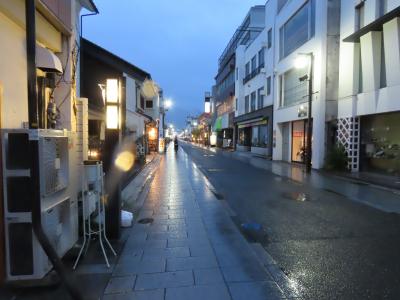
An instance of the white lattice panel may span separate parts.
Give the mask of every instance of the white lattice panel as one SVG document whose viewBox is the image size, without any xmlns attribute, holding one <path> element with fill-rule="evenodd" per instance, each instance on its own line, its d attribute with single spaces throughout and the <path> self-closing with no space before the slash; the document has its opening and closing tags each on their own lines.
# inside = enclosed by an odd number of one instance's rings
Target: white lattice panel
<svg viewBox="0 0 400 300">
<path fill-rule="evenodd" d="M 359 159 L 360 129 L 360 125 L 359 118 L 355 117 L 350 117 L 348 118 L 342 118 L 338 119 L 338 126 L 337 137 L 338 143 L 342 145 L 345 149 L 347 153 L 348 157 L 348 166 L 349 170 L 354 171 L 359 171 Z"/>
</svg>

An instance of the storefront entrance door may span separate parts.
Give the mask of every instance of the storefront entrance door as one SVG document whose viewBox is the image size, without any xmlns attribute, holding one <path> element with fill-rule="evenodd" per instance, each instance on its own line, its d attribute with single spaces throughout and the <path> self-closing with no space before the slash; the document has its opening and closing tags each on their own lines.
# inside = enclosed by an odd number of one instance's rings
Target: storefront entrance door
<svg viewBox="0 0 400 300">
<path fill-rule="evenodd" d="M 296 121 L 292 123 L 292 161 L 295 162 L 303 163 L 305 162 L 306 154 L 307 136 L 306 132 L 307 128 L 307 121 L 303 120 L 299 121 Z"/>
</svg>

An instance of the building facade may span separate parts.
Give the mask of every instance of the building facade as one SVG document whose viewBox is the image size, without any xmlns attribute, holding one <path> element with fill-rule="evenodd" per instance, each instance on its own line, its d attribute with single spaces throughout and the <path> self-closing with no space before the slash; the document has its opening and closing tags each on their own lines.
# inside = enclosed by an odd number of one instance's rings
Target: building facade
<svg viewBox="0 0 400 300">
<path fill-rule="evenodd" d="M 51 199 L 58 197 L 66 200 L 61 203 L 71 206 L 55 221 L 54 225 L 62 228 L 56 237 L 60 242 L 52 244 L 58 255 L 63 256 L 76 242 L 78 238 L 78 211 L 77 204 L 79 191 L 81 190 L 81 165 L 87 157 L 87 124 L 85 120 L 86 100 L 79 98 L 79 84 L 77 68 L 79 59 L 80 37 L 80 12 L 84 8 L 92 12 L 98 12 L 93 2 L 89 0 L 72 0 L 68 1 L 56 0 L 41 0 L 35 2 L 35 15 L 36 29 L 34 33 L 36 37 L 36 74 L 31 74 L 37 80 L 37 121 L 32 127 L 42 129 L 44 133 L 54 129 L 59 133 L 63 132 L 68 141 L 67 152 L 68 159 L 66 164 L 62 166 L 66 172 L 65 180 L 66 184 L 46 199 Z M 21 0 L 10 1 L 0 0 L 0 35 L 2 39 L 0 46 L 0 79 L 1 127 L 2 131 L 13 130 L 20 132 L 26 132 L 29 124 L 28 93 L 28 67 L 26 17 L 25 1 Z M 26 262 L 36 253 L 35 244 L 27 242 L 25 249 L 13 254 L 14 262 L 20 260 Z M 0 266 L 0 275 L 2 279 L 6 268 L 8 276 L 11 272 L 12 260 L 9 254 L 5 259 L 2 251 L 10 245 L 0 244 L 0 263 L 6 262 L 7 268 Z M 7 232 L 6 236 L 11 237 L 6 222 L 2 219 L 0 230 L 0 243 L 4 243 L 4 224 Z M 10 200 L 8 192 L 3 193 L 6 188 L 3 184 L 0 215 L 3 216 L 3 205 Z M 36 276 L 35 271 L 18 270 L 18 276 Z M 44 231 L 53 238 L 52 228 L 45 227 Z M 1 169 L 6 173 L 7 165 L 2 159 Z M 29 237 L 29 231 L 25 231 L 27 241 Z M 29 149 L 23 149 L 28 157 Z M 36 267 L 36 262 L 32 261 L 32 265 Z M 28 198 L 33 202 L 38 199 Z M 39 131 L 32 128 L 33 133 Z M 2 143 L 6 142 L 2 135 Z M 44 182 L 47 178 L 39 178 Z M 54 206 L 56 211 L 60 206 Z M 17 218 L 12 222 L 19 222 Z M 4 213 L 13 213 L 9 210 Z M 36 241 L 32 235 L 31 240 Z"/>
<path fill-rule="evenodd" d="M 274 82 L 273 86 L 274 102 L 273 159 L 290 162 L 305 163 L 307 139 L 306 133 L 308 112 L 308 80 L 307 76 L 311 63 L 313 71 L 312 82 L 312 167 L 318 169 L 323 167 L 327 150 L 334 142 L 335 136 L 337 112 L 338 76 L 339 54 L 340 14 L 340 0 L 295 0 L 291 1 L 277 0 L 274 9 L 269 10 L 269 14 L 276 14 L 273 37 L 274 57 Z M 313 63 L 307 58 L 307 64 L 298 69 L 295 66 L 295 62 L 299 55 L 313 56 Z"/>
<path fill-rule="evenodd" d="M 369 172 L 395 176 L 400 176 L 400 137 L 399 130 L 400 104 L 398 97 L 400 90 L 400 0 L 358 1 L 350 1 L 342 0 L 340 55 L 340 67 L 338 113 L 338 142 L 345 147 L 349 160 L 349 168 L 353 171 Z"/>
<path fill-rule="evenodd" d="M 160 123 L 160 93 L 156 93 L 156 97 L 146 98 L 142 91 L 142 86 L 146 80 L 151 80 L 151 75 L 147 72 L 126 61 L 112 53 L 85 39 L 82 39 L 81 72 L 81 95 L 89 99 L 89 136 L 90 140 L 89 147 L 92 153 L 97 153 L 101 155 L 102 142 L 104 141 L 105 115 L 105 106 L 101 86 L 105 84 L 108 78 L 114 78 L 118 79 L 121 85 L 121 123 L 122 135 L 124 142 L 129 143 L 134 147 L 137 147 L 138 152 L 147 152 L 150 148 L 156 152 L 158 143 L 158 135 Z M 141 153 L 137 153 L 139 158 Z M 98 159 L 102 157 L 93 157 Z"/>
<path fill-rule="evenodd" d="M 262 31 L 250 44 L 238 46 L 236 50 L 235 101 L 235 132 L 237 133 L 236 142 L 236 149 L 240 151 L 250 151 L 257 154 L 272 157 L 272 151 L 273 109 L 273 96 L 272 92 L 274 64 L 274 53 L 272 45 L 273 35 L 274 17 L 265 17 L 264 27 Z M 273 1 L 268 1 L 265 6 L 266 13 L 272 9 Z"/>
<path fill-rule="evenodd" d="M 244 20 L 232 37 L 219 59 L 218 64 L 218 72 L 215 78 L 216 83 L 213 92 L 213 96 L 215 103 L 215 111 L 216 117 L 211 129 L 217 136 L 217 146 L 226 148 L 234 146 L 235 132 L 234 128 L 235 106 L 235 84 L 236 62 L 235 53 L 236 55 L 236 48 L 240 45 L 248 45 L 257 37 L 262 30 L 264 25 L 264 20 L 265 10 L 263 5 L 252 7 Z"/>
</svg>

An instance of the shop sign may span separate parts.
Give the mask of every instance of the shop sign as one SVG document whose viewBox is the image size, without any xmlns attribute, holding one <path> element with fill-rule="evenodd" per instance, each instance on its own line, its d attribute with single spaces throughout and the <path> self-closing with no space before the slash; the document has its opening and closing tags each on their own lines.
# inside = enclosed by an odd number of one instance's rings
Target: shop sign
<svg viewBox="0 0 400 300">
<path fill-rule="evenodd" d="M 244 128 L 256 126 L 262 125 L 266 125 L 268 124 L 268 120 L 266 119 L 263 120 L 255 122 L 251 122 L 243 124 L 239 124 L 238 127 L 239 128 Z"/>
<path fill-rule="evenodd" d="M 304 132 L 302 131 L 293 131 L 293 137 L 300 138 L 304 137 Z"/>
<path fill-rule="evenodd" d="M 299 118 L 303 118 L 308 116 L 308 105 L 301 105 L 298 110 L 298 116 Z"/>
</svg>

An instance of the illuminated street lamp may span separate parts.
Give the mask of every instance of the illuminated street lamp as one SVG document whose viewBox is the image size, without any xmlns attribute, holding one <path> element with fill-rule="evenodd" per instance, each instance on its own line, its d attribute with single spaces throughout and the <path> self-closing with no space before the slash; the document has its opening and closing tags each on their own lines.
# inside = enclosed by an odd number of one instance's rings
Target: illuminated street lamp
<svg viewBox="0 0 400 300">
<path fill-rule="evenodd" d="M 117 171 L 118 163 L 123 162 L 126 166 L 126 160 L 117 159 L 121 157 L 118 155 L 116 160 L 114 159 L 115 149 L 119 146 L 121 138 L 120 136 L 121 132 L 120 103 L 120 83 L 118 79 L 114 78 L 106 79 L 106 84 L 98 84 L 102 91 L 103 100 L 105 105 L 106 121 L 105 139 L 104 148 L 104 169 L 106 173 L 106 190 L 108 195 L 108 199 L 106 205 L 106 223 L 107 235 L 111 238 L 120 238 L 120 225 L 121 203 L 121 191 L 119 183 L 115 183 L 111 178 L 123 169 L 119 168 Z"/>
<path fill-rule="evenodd" d="M 312 144 L 312 107 L 313 81 L 314 57 L 313 53 L 308 53 L 304 54 L 299 54 L 294 63 L 294 66 L 298 69 L 303 69 L 308 66 L 308 74 L 298 79 L 302 81 L 308 80 L 308 103 L 307 126 L 307 139 L 305 163 L 306 165 L 306 172 L 309 173 L 311 172 Z"/>
<path fill-rule="evenodd" d="M 169 111 L 167 110 L 170 109 L 172 107 L 173 103 L 171 99 L 166 99 L 164 102 L 164 107 L 165 111 Z"/>
<path fill-rule="evenodd" d="M 120 124 L 119 111 L 119 84 L 118 79 L 107 79 L 106 88 L 106 100 L 105 98 L 106 106 L 106 128 L 109 129 L 119 129 Z"/>
</svg>

